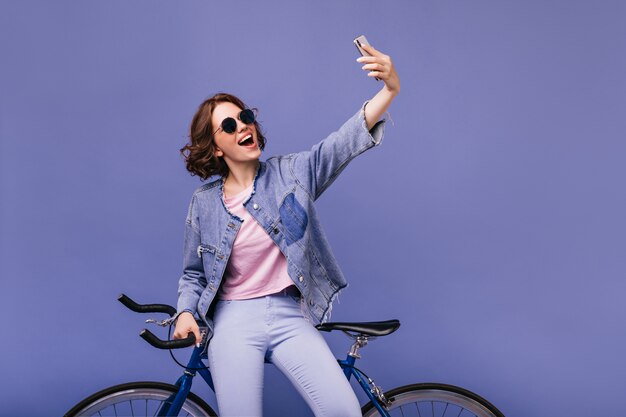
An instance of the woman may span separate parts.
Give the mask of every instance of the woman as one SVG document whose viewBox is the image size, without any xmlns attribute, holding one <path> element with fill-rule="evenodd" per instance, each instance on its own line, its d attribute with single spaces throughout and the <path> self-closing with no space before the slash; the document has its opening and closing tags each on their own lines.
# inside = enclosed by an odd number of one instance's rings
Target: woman
<svg viewBox="0 0 626 417">
<path fill-rule="evenodd" d="M 358 400 L 328 347 L 314 325 L 328 318 L 332 301 L 347 284 L 331 252 L 316 215 L 313 203 L 353 158 L 382 141 L 384 121 L 379 121 L 400 90 L 399 78 L 390 58 L 370 46 L 362 46 L 371 55 L 358 58 L 369 77 L 376 77 L 384 82 L 382 89 L 336 132 L 309 151 L 258 161 L 266 142 L 252 111 L 233 95 L 218 94 L 203 103 L 193 118 L 189 144 L 181 149 L 190 172 L 205 179 L 218 174 L 220 179 L 201 186 L 193 195 L 186 221 L 184 259 L 184 273 L 180 280 L 177 320 L 174 338 L 183 338 L 192 332 L 199 343 L 201 337 L 193 314 L 204 320 L 209 328 L 208 358 L 214 381 L 220 416 L 260 416 L 262 412 L 263 363 L 274 363 L 294 384 L 317 416 L 361 416 Z"/>
</svg>

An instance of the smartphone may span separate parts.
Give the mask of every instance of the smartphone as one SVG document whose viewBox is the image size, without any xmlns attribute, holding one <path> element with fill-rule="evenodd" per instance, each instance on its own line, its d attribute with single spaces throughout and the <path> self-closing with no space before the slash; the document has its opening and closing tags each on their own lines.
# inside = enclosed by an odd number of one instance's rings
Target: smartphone
<svg viewBox="0 0 626 417">
<path fill-rule="evenodd" d="M 362 49 L 361 45 L 370 45 L 367 39 L 364 35 L 362 35 L 353 40 L 353 42 L 357 49 L 362 56 L 370 56 L 370 54 L 366 52 L 366 51 Z M 377 77 L 375 77 L 376 80 L 379 81 L 381 80 Z"/>
<path fill-rule="evenodd" d="M 357 49 L 362 56 L 371 56 L 366 51 L 361 48 L 361 45 L 370 45 L 365 36 L 363 35 L 362 35 L 358 37 L 353 41 Z"/>
</svg>

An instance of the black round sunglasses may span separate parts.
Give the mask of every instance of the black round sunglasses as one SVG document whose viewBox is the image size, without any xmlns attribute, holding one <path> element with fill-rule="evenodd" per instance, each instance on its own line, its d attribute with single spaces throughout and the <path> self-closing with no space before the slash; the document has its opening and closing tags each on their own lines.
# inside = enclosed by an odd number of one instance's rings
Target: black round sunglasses
<svg viewBox="0 0 626 417">
<path fill-rule="evenodd" d="M 221 129 L 226 133 L 230 134 L 235 132 L 237 129 L 237 122 L 233 117 L 228 117 L 223 120 L 218 128 L 213 134 L 214 135 Z M 244 109 L 238 114 L 237 118 L 244 124 L 249 125 L 255 122 L 256 116 L 254 109 Z"/>
</svg>

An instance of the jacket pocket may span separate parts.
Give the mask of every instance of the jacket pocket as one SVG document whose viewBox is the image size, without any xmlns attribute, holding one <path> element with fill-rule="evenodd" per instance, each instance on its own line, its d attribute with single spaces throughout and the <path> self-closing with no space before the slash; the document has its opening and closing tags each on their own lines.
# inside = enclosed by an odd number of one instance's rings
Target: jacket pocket
<svg viewBox="0 0 626 417">
<path fill-rule="evenodd" d="M 203 266 L 207 280 L 213 278 L 215 271 L 215 259 L 218 252 L 216 246 L 206 244 L 202 244 L 197 247 L 196 253 L 200 259 L 201 257 Z"/>
<path fill-rule="evenodd" d="M 305 210 L 297 200 L 294 193 L 290 193 L 285 198 L 279 209 L 279 214 L 286 231 L 286 241 L 287 245 L 290 245 L 303 237 L 308 223 L 308 216 Z"/>
<path fill-rule="evenodd" d="M 215 254 L 216 250 L 214 246 L 202 244 L 197 247 L 197 248 L 196 252 L 199 258 L 203 258 L 203 254 L 206 253 Z"/>
</svg>

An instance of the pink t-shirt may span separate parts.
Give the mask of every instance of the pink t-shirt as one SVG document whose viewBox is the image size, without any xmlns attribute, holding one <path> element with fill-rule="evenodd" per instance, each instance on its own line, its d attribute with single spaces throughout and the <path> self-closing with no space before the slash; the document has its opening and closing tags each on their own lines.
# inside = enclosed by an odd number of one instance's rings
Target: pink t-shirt
<svg viewBox="0 0 626 417">
<path fill-rule="evenodd" d="M 289 277 L 286 259 L 278 247 L 265 231 L 243 206 L 243 202 L 248 198 L 252 191 L 252 184 L 249 188 L 236 195 L 229 197 L 224 197 L 225 204 L 230 212 L 244 220 L 235 239 L 218 297 L 223 300 L 239 300 L 253 298 L 275 293 L 293 284 L 293 280 Z"/>
</svg>

